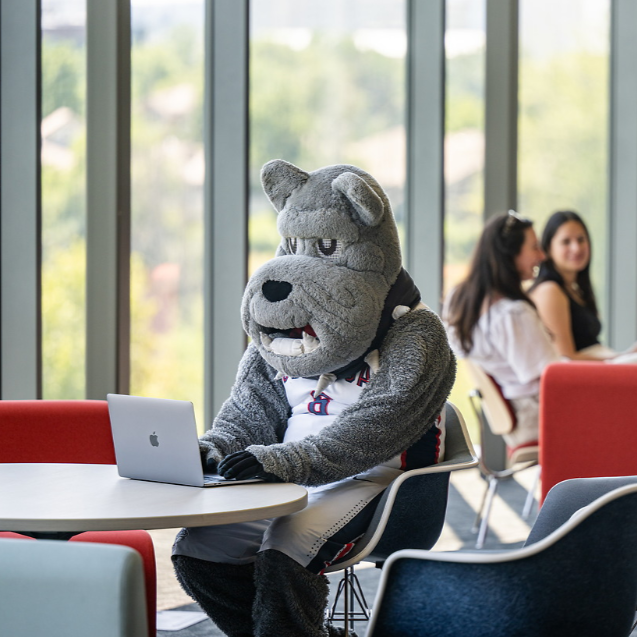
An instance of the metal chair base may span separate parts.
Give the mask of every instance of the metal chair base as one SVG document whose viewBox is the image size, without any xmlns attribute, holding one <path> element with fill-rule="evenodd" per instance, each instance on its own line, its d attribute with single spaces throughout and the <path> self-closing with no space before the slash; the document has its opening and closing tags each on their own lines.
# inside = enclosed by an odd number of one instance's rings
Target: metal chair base
<svg viewBox="0 0 637 637">
<path fill-rule="evenodd" d="M 482 549 L 487 535 L 489 518 L 499 482 L 505 479 L 511 478 L 515 473 L 533 466 L 537 466 L 534 461 L 521 468 L 489 473 L 485 475 L 487 480 L 487 484 L 481 504 L 471 529 L 473 533 L 478 533 L 475 548 Z M 534 495 L 540 476 L 540 467 L 532 485 L 527 494 L 522 512 L 522 519 L 528 519 L 534 500 Z"/>
<path fill-rule="evenodd" d="M 344 631 L 344 635 L 347 637 L 350 630 L 354 630 L 356 621 L 369 621 L 371 617 L 371 610 L 367 602 L 358 578 L 354 571 L 354 565 L 344 569 L 342 578 L 339 582 L 333 605 L 326 613 L 328 622 L 332 624 L 336 621 L 343 621 Z M 337 606 L 342 597 L 343 604 L 343 610 L 337 610 Z"/>
<path fill-rule="evenodd" d="M 483 498 L 472 527 L 472 532 L 478 534 L 475 546 L 476 549 L 483 549 L 487 533 L 489 518 L 499 482 L 511 478 L 515 474 L 530 467 L 538 465 L 538 448 L 535 446 L 521 449 L 509 459 L 509 468 L 501 470 L 493 470 L 486 464 L 481 453 L 479 467 L 481 473 L 487 481 L 487 486 L 484 493 Z M 481 427 L 481 438 L 484 439 L 484 432 L 488 427 L 484 413 L 481 407 L 476 404 L 476 400 L 482 400 L 482 394 L 477 390 L 472 390 L 469 395 L 471 406 Z M 532 486 L 527 493 L 522 513 L 523 519 L 527 519 L 530 514 L 534 499 L 534 495 L 540 475 L 538 466 L 538 472 Z"/>
</svg>

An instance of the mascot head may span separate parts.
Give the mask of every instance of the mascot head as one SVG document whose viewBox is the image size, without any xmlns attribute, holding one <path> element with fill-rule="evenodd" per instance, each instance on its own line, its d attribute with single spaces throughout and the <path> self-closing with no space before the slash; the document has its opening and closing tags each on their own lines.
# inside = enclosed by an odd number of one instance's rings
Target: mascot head
<svg viewBox="0 0 637 637">
<path fill-rule="evenodd" d="M 278 229 L 282 238 L 275 257 L 256 271 L 249 281 L 243 297 L 242 318 L 244 328 L 266 361 L 282 374 L 294 377 L 316 377 L 325 374 L 340 374 L 363 358 L 376 344 L 389 325 L 387 318 L 397 304 L 416 305 L 420 296 L 402 267 L 397 230 L 387 196 L 372 176 L 357 167 L 346 165 L 330 166 L 308 173 L 285 161 L 273 160 L 264 165 L 261 176 L 264 190 L 278 214 Z"/>
</svg>

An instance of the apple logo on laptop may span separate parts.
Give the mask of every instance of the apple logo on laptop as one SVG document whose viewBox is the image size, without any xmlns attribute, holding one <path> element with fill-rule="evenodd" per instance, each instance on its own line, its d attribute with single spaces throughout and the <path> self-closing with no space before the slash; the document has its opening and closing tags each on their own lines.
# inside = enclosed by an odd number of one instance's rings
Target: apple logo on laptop
<svg viewBox="0 0 637 637">
<path fill-rule="evenodd" d="M 149 437 L 151 445 L 154 447 L 158 447 L 159 445 L 158 437 L 154 431 Z"/>
</svg>

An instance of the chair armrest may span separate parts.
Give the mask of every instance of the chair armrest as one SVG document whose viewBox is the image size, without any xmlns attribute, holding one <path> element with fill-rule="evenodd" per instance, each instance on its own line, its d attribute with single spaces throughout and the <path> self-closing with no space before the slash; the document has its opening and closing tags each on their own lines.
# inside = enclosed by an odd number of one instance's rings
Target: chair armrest
<svg viewBox="0 0 637 637">
<path fill-rule="evenodd" d="M 471 468 L 477 466 L 477 459 L 466 452 L 438 464 L 405 472 L 394 480 L 386 489 L 377 507 L 367 531 L 357 543 L 347 560 L 340 562 L 325 569 L 325 573 L 341 570 L 357 563 L 371 555 L 381 539 L 389 521 L 394 503 L 401 487 L 408 480 L 420 476 L 442 474 L 457 470 Z"/>
</svg>

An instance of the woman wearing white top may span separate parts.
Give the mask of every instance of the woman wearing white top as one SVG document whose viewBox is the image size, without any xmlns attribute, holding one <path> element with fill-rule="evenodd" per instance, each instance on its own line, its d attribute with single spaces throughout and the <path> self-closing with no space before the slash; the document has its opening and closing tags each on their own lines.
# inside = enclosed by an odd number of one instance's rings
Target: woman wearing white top
<svg viewBox="0 0 637 637">
<path fill-rule="evenodd" d="M 451 345 L 458 357 L 468 357 L 477 364 L 497 382 L 516 413 L 517 427 L 505 439 L 508 446 L 513 448 L 538 440 L 539 384 L 541 374 L 547 364 L 560 359 L 531 301 L 522 288 L 522 282 L 533 278 L 535 269 L 544 257 L 530 220 L 522 218 L 512 211 L 489 219 L 476 247 L 468 276 L 449 296 L 442 312 Z"/>
</svg>

